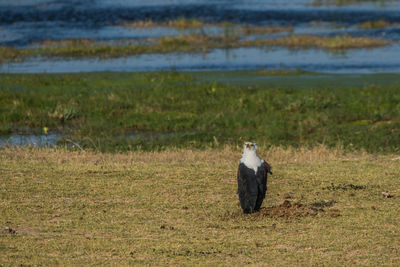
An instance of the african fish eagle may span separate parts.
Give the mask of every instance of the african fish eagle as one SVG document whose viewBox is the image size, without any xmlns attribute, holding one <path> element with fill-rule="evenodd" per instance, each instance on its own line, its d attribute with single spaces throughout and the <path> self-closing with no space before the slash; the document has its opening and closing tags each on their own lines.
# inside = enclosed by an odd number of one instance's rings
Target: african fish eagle
<svg viewBox="0 0 400 267">
<path fill-rule="evenodd" d="M 237 176 L 238 188 L 238 193 L 241 206 L 244 213 L 252 213 L 256 211 L 259 211 L 266 194 L 267 186 L 267 179 L 268 173 L 272 174 L 271 170 L 271 166 L 266 162 L 258 157 L 256 153 L 257 147 L 256 143 L 246 142 L 245 141 L 242 157 L 239 164 Z"/>
</svg>

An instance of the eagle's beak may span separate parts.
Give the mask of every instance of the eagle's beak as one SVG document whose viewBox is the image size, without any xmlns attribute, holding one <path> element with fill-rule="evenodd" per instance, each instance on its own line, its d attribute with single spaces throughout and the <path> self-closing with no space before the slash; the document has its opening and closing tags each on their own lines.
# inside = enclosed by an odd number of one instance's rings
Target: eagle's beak
<svg viewBox="0 0 400 267">
<path fill-rule="evenodd" d="M 255 147 L 255 144 L 254 144 L 250 142 L 245 142 L 244 144 L 247 149 L 251 149 Z"/>
</svg>

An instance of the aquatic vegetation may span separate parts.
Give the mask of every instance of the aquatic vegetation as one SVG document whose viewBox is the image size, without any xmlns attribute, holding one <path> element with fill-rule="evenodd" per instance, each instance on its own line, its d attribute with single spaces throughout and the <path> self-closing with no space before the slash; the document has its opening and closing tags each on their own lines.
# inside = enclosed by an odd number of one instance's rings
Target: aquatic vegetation
<svg viewBox="0 0 400 267">
<path fill-rule="evenodd" d="M 362 23 L 356 26 L 359 28 L 362 29 L 379 29 L 384 28 L 397 26 L 399 24 L 397 23 L 391 23 L 386 21 L 382 19 L 383 20 L 371 21 L 367 21 Z"/>
<path fill-rule="evenodd" d="M 197 29 L 207 27 L 218 27 L 222 28 L 229 27 L 233 28 L 239 34 L 249 35 L 254 34 L 269 34 L 287 32 L 293 32 L 293 27 L 273 26 L 264 26 L 248 25 L 237 24 L 229 22 L 221 22 L 215 23 L 205 22 L 201 20 L 193 18 L 192 19 L 182 18 L 177 18 L 179 19 L 171 20 L 166 22 L 162 21 L 155 21 L 151 20 L 141 21 L 126 22 L 121 25 L 134 28 L 142 28 L 163 27 L 167 27 L 179 29 Z"/>
<path fill-rule="evenodd" d="M 189 19 L 185 18 L 177 18 L 179 19 L 169 21 L 168 24 L 169 27 L 172 27 L 180 29 L 195 28 L 200 28 L 204 26 L 204 22 L 198 19 L 193 18 Z"/>
<path fill-rule="evenodd" d="M 138 20 L 140 21 L 125 22 L 121 24 L 122 26 L 136 28 L 148 28 L 160 26 L 166 26 L 166 24 L 162 24 L 162 23 L 151 20 Z"/>
<path fill-rule="evenodd" d="M 212 25 L 219 26 L 223 24 L 218 24 L 216 23 L 212 24 L 206 23 L 198 19 L 194 18 L 189 19 L 187 18 L 181 17 L 183 18 L 178 18 L 174 20 L 164 21 L 145 20 L 145 21 L 141 20 L 129 22 L 126 22 L 122 23 L 122 27 L 123 26 L 135 28 L 141 28 L 162 27 L 169 27 L 179 29 L 194 29 Z"/>
<path fill-rule="evenodd" d="M 255 40 L 242 39 L 237 35 L 228 30 L 221 36 L 201 34 L 184 34 L 176 36 L 168 36 L 145 40 L 141 42 L 126 42 L 117 45 L 94 40 L 80 39 L 53 41 L 46 41 L 34 48 L 20 48 L 0 47 L 0 63 L 4 62 L 21 61 L 28 57 L 42 56 L 43 57 L 95 57 L 102 58 L 121 57 L 131 55 L 154 53 L 187 52 L 206 52 L 212 49 L 221 48 L 250 47 L 257 47 L 280 46 L 299 49 L 315 48 L 316 47 L 333 50 L 341 50 L 355 48 L 377 47 L 387 45 L 391 41 L 365 37 L 355 37 L 347 35 L 333 36 L 293 35 L 286 36 L 273 39 L 253 39 Z"/>
<path fill-rule="evenodd" d="M 273 26 L 259 26 L 247 25 L 245 26 L 241 26 L 241 32 L 242 32 L 246 35 L 269 34 L 280 33 L 291 33 L 295 30 L 291 27 Z"/>
<path fill-rule="evenodd" d="M 334 37 L 326 36 L 300 35 L 291 35 L 289 36 L 281 37 L 274 39 L 268 39 L 249 41 L 245 41 L 241 44 L 251 46 L 283 46 L 293 48 L 301 48 L 320 47 L 325 49 L 340 50 L 354 48 L 362 48 L 383 46 L 388 44 L 389 42 L 385 40 L 371 38 L 365 37 L 355 37 L 347 35 L 333 36 Z"/>
<path fill-rule="evenodd" d="M 27 52 L 26 54 L 26 50 L 10 47 L 0 47 L 0 63 L 5 62 L 13 62 L 22 61 L 24 58 L 24 56 L 30 56 Z"/>
</svg>

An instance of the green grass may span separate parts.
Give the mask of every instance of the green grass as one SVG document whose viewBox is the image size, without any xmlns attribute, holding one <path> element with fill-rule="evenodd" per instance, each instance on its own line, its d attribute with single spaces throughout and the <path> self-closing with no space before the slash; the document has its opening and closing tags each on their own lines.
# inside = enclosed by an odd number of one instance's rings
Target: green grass
<svg viewBox="0 0 400 267">
<path fill-rule="evenodd" d="M 258 71 L 254 72 L 189 73 L 169 72 L 147 73 L 92 73 L 76 74 L 0 75 L 0 130 L 2 134 L 15 133 L 43 133 L 46 126 L 49 133 L 62 132 L 66 138 L 61 142 L 71 143 L 66 139 L 100 151 L 121 151 L 141 149 L 162 149 L 168 147 L 191 147 L 200 148 L 239 144 L 245 140 L 258 140 L 258 144 L 293 146 L 314 145 L 320 143 L 330 146 L 343 145 L 348 149 L 365 149 L 371 152 L 385 152 L 398 151 L 400 146 L 400 99 L 399 80 L 397 75 L 366 75 L 357 77 L 342 75 L 325 75 L 306 73 L 283 75 L 270 75 Z M 239 81 L 223 82 L 225 76 L 235 76 Z"/>
<path fill-rule="evenodd" d="M 388 45 L 392 42 L 375 38 L 344 36 L 336 36 L 330 37 L 324 36 L 302 35 L 293 35 L 271 39 L 258 39 L 254 40 L 244 39 L 232 29 L 231 31 L 228 26 L 224 33 L 220 36 L 193 33 L 176 36 L 166 36 L 154 39 L 150 39 L 145 42 L 139 43 L 135 43 L 129 42 L 116 45 L 112 45 L 108 43 L 84 39 L 78 39 L 54 41 L 46 41 L 33 48 L 22 48 L 0 47 L 0 63 L 11 62 L 19 62 L 31 57 L 58 58 L 81 58 L 86 57 L 107 58 L 120 57 L 132 55 L 155 53 L 187 52 L 199 52 L 206 53 L 213 49 L 247 47 L 285 47 L 295 49 L 321 48 L 333 51 L 357 48 L 368 48 Z"/>
<path fill-rule="evenodd" d="M 254 265 L 281 266 L 398 266 L 400 262 L 399 195 L 400 155 L 376 155 L 357 152 L 349 153 L 339 148 L 316 147 L 312 149 L 260 148 L 260 155 L 273 165 L 274 175 L 269 177 L 267 195 L 260 213 L 245 215 L 241 213 L 236 192 L 236 170 L 241 151 L 240 147 L 227 147 L 221 150 L 169 150 L 161 152 L 135 152 L 127 154 L 99 154 L 48 149 L 0 149 L 0 266 L 118 266 L 139 265 L 163 266 L 167 265 L 234 266 Z M 393 198 L 385 198 L 381 192 L 388 192 Z"/>
</svg>

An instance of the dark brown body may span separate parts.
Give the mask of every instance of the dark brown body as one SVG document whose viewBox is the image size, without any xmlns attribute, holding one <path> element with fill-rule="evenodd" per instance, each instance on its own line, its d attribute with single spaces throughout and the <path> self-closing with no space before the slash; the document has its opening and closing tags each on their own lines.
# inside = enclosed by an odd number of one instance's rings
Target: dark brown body
<svg viewBox="0 0 400 267">
<path fill-rule="evenodd" d="M 268 173 L 272 174 L 270 165 L 264 161 L 258 168 L 256 173 L 253 169 L 247 167 L 244 163 L 240 163 L 239 165 L 237 177 L 238 187 L 238 194 L 241 206 L 244 213 L 252 213 L 259 210 L 266 195 L 267 187 L 267 181 Z"/>
</svg>

